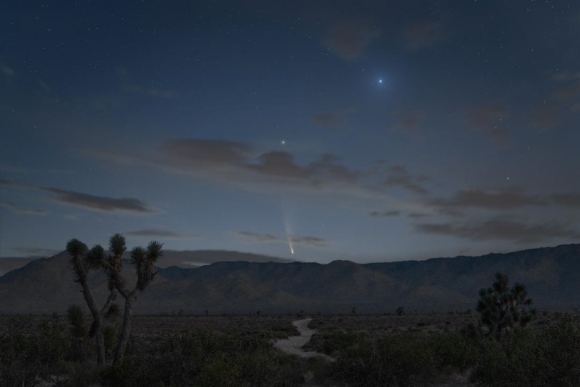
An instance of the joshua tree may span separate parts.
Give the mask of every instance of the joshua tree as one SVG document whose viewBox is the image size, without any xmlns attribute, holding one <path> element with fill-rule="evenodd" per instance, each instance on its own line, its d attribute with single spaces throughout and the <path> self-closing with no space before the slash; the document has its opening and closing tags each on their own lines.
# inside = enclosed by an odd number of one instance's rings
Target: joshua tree
<svg viewBox="0 0 580 387">
<path fill-rule="evenodd" d="M 509 288 L 509 282 L 508 278 L 505 274 L 497 273 L 492 287 L 480 290 L 480 299 L 477 306 L 477 310 L 480 315 L 480 327 L 484 334 L 500 339 L 504 333 L 509 332 L 518 327 L 524 327 L 535 317 L 535 310 L 531 309 L 532 301 L 528 296 L 525 287 L 521 284 L 516 283 L 512 288 Z"/>
<path fill-rule="evenodd" d="M 154 278 L 156 274 L 154 264 L 161 255 L 162 244 L 151 241 L 146 250 L 139 246 L 131 251 L 131 261 L 135 268 L 137 276 L 137 281 L 133 288 L 129 289 L 122 272 L 123 268 L 123 256 L 126 250 L 125 238 L 121 234 L 116 234 L 111 237 L 108 255 L 101 246 L 97 245 L 88 252 L 86 245 L 75 239 L 69 242 L 67 249 L 72 258 L 74 271 L 77 275 L 77 280 L 82 286 L 85 299 L 93 317 L 93 324 L 91 331 L 95 334 L 97 346 L 98 364 L 105 364 L 106 358 L 105 341 L 103 331 L 103 320 L 113 314 L 117 310 L 117 306 L 113 303 L 117 293 L 121 295 L 125 301 L 123 319 L 119 336 L 113 355 L 113 365 L 118 364 L 124 357 L 130 335 L 132 308 L 139 294 L 144 291 Z M 102 269 L 108 276 L 109 297 L 102 308 L 98 310 L 87 281 L 87 273 L 89 269 Z"/>
<path fill-rule="evenodd" d="M 115 234 L 110 240 L 110 254 L 107 261 L 104 264 L 107 270 L 111 284 L 125 300 L 123 318 L 120 335 L 113 356 L 113 365 L 117 364 L 123 359 L 130 336 L 132 309 L 140 293 L 144 291 L 153 280 L 157 273 L 154 265 L 157 260 L 162 254 L 162 245 L 154 241 L 150 242 L 146 250 L 138 246 L 131 251 L 131 261 L 135 268 L 137 280 L 133 288 L 129 289 L 126 284 L 126 281 L 122 274 L 123 262 L 122 257 L 126 250 L 125 240 L 123 236 L 119 234 Z"/>
<path fill-rule="evenodd" d="M 93 323 L 91 328 L 91 332 L 95 339 L 97 354 L 97 362 L 100 366 L 106 363 L 105 343 L 103 333 L 103 316 L 110 308 L 116 296 L 116 292 L 113 287 L 109 287 L 109 295 L 103 306 L 99 308 L 93 296 L 88 283 L 88 271 L 100 268 L 99 261 L 99 256 L 103 254 L 101 246 L 96 246 L 89 251 L 86 245 L 77 239 L 72 239 L 67 244 L 66 249 L 70 256 L 74 272 L 76 276 L 75 281 L 81 285 L 83 296 L 93 318 Z"/>
</svg>

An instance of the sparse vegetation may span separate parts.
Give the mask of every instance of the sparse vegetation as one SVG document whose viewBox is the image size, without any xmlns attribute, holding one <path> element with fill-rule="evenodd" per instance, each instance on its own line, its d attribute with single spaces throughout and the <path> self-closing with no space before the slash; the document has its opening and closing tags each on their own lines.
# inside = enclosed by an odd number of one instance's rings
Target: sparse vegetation
<svg viewBox="0 0 580 387">
<path fill-rule="evenodd" d="M 294 316 L 164 317 L 137 316 L 134 323 L 135 334 L 129 342 L 124 361 L 115 367 L 95 368 L 94 357 L 96 349 L 89 340 L 81 340 L 81 349 L 88 354 L 84 357 L 78 357 L 77 338 L 69 317 L 35 317 L 32 326 L 30 316 L 0 320 L 0 386 L 38 386 L 39 381 L 59 380 L 59 386 L 84 386 L 95 384 L 106 386 L 303 386 L 306 374 L 313 373 L 313 382 L 322 386 L 388 386 L 457 385 L 506 386 L 575 386 L 580 384 L 580 325 L 578 317 L 552 313 L 543 315 L 526 330 L 518 330 L 497 340 L 492 337 L 466 336 L 460 328 L 465 324 L 465 315 L 415 315 L 408 313 L 402 317 L 358 315 L 319 317 L 311 324 L 319 330 L 309 347 L 337 358 L 336 363 L 308 361 L 285 355 L 272 348 L 271 340 L 296 334 L 290 323 Z M 445 332 L 446 322 L 450 319 L 453 326 Z M 400 324 L 392 330 L 386 326 L 392 323 Z M 417 321 L 425 322 L 424 326 L 417 328 Z"/>
</svg>

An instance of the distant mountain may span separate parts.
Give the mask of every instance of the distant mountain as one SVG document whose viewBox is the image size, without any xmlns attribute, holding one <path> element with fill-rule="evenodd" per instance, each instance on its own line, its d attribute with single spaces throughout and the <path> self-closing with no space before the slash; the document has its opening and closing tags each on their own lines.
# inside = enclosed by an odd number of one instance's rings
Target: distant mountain
<svg viewBox="0 0 580 387">
<path fill-rule="evenodd" d="M 212 313 L 244 313 L 259 310 L 266 312 L 294 312 L 301 310 L 308 312 L 350 312 L 353 306 L 360 312 L 389 312 L 402 305 L 408 310 L 435 311 L 462 310 L 475 307 L 479 289 L 490 285 L 496 272 L 507 273 L 511 280 L 524 283 L 537 306 L 542 309 L 568 309 L 580 307 L 580 245 L 564 245 L 556 247 L 528 250 L 504 254 L 492 254 L 476 257 L 437 258 L 424 261 L 410 261 L 362 264 L 345 261 L 335 261 L 328 264 L 297 262 L 250 262 L 234 261 L 235 252 L 226 261 L 189 269 L 172 266 L 160 269 L 158 277 L 138 302 L 137 312 L 144 313 L 203 313 L 206 309 Z M 20 313 L 64 311 L 71 303 L 83 304 L 78 286 L 73 282 L 68 257 L 62 253 L 51 258 L 33 261 L 0 277 L 0 312 Z M 90 280 L 100 297 L 105 295 L 106 283 L 103 275 L 93 275 Z"/>
<path fill-rule="evenodd" d="M 35 257 L 29 258 L 31 257 L 2 257 L 0 260 L 0 276 L 1 276 L 10 271 L 26 265 L 28 263 L 35 259 L 39 259 Z"/>
<path fill-rule="evenodd" d="M 217 250 L 196 250 L 192 251 L 186 250 L 181 251 L 173 250 L 164 250 L 164 254 L 163 258 L 160 262 L 160 267 L 178 266 L 179 267 L 188 268 L 206 265 L 218 262 L 240 261 L 255 262 L 293 262 L 287 259 L 263 255 L 233 251 Z M 10 271 L 24 266 L 33 260 L 41 259 L 41 257 L 0 257 L 0 277 Z"/>
</svg>

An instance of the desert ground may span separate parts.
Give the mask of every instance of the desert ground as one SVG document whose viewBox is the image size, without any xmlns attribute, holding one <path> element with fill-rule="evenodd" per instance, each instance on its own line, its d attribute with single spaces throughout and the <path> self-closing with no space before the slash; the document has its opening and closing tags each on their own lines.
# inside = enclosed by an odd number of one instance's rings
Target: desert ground
<svg viewBox="0 0 580 387">
<path fill-rule="evenodd" d="M 134 329 L 127 358 L 121 367 L 104 371 L 97 369 L 92 358 L 91 338 L 74 338 L 65 315 L 0 316 L 0 379 L 2 386 L 134 386 L 147 384 L 157 386 L 462 386 L 540 385 L 550 378 L 562 378 L 562 385 L 573 385 L 580 372 L 575 361 L 580 360 L 580 316 L 573 313 L 539 313 L 535 321 L 523 332 L 515 335 L 503 344 L 469 336 L 468 325 L 477 321 L 474 314 L 465 312 L 440 314 L 324 315 L 301 315 L 135 316 L 133 324 Z M 551 368 L 538 369 L 538 364 L 549 362 Z"/>
</svg>

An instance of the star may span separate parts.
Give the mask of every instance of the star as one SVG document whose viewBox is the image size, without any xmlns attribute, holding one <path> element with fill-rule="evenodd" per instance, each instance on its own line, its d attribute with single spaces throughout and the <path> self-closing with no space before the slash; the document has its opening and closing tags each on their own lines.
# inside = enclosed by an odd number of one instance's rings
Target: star
<svg viewBox="0 0 580 387">
<path fill-rule="evenodd" d="M 287 140 L 283 139 L 280 141 L 281 145 L 286 145 L 286 141 Z"/>
<path fill-rule="evenodd" d="M 381 78 L 378 79 L 378 84 L 381 85 L 383 84 L 384 80 Z"/>
</svg>

